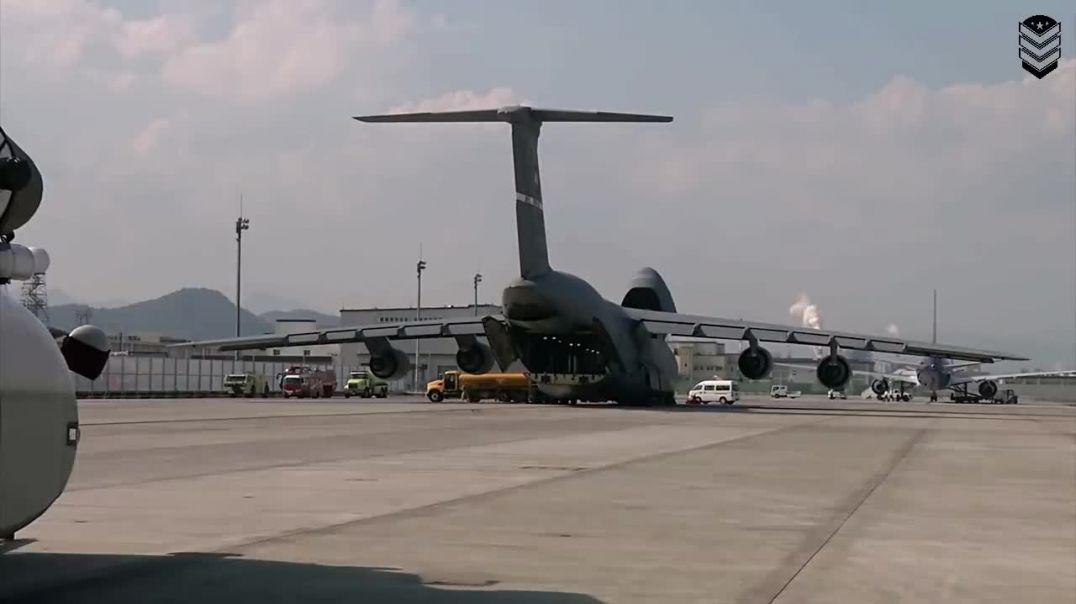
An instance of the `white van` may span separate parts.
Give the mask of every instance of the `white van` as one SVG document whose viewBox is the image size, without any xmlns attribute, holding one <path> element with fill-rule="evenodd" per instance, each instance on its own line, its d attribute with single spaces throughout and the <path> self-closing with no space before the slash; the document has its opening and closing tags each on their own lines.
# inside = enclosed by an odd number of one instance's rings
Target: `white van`
<svg viewBox="0 0 1076 604">
<path fill-rule="evenodd" d="M 730 405 L 739 400 L 739 388 L 736 382 L 728 380 L 705 380 L 694 386 L 688 393 L 688 400 L 689 404 L 707 404 L 714 402 Z"/>
</svg>

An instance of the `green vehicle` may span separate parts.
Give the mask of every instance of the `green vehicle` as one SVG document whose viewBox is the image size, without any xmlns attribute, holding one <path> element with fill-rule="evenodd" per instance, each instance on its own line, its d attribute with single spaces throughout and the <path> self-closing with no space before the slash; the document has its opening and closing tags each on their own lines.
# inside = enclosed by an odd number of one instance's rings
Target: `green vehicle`
<svg viewBox="0 0 1076 604">
<path fill-rule="evenodd" d="M 375 397 L 380 398 L 386 398 L 388 394 L 388 383 L 380 379 L 366 371 L 354 371 L 349 373 L 344 390 L 344 395 L 346 399 L 353 395 L 363 398 Z"/>
<path fill-rule="evenodd" d="M 250 397 L 259 396 L 266 397 L 269 393 L 268 383 L 265 377 L 251 373 L 242 373 L 238 374 L 230 374 L 225 377 L 224 384 L 224 390 L 230 397 L 243 396 Z"/>
</svg>

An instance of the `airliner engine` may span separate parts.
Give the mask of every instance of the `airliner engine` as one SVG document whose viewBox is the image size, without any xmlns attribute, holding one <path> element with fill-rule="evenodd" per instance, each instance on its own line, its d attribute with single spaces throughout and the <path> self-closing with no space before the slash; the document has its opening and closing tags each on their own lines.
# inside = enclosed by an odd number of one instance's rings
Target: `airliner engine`
<svg viewBox="0 0 1076 604">
<path fill-rule="evenodd" d="M 819 382 L 828 388 L 833 389 L 841 389 L 848 383 L 851 378 L 852 373 L 851 368 L 848 362 L 843 356 L 837 355 L 828 355 L 819 362 L 816 373 Z"/>
<path fill-rule="evenodd" d="M 978 391 L 981 397 L 988 399 L 992 399 L 997 394 L 998 386 L 996 382 L 991 380 L 985 380 L 979 384 Z"/>
<path fill-rule="evenodd" d="M 880 397 L 889 391 L 889 384 L 887 380 L 883 379 L 877 379 L 872 381 L 871 386 L 871 390 L 875 395 Z"/>
<path fill-rule="evenodd" d="M 378 378 L 389 380 L 394 380 L 404 377 L 410 371 L 411 367 L 408 357 L 404 352 L 390 346 L 371 355 L 369 366 L 371 372 Z"/>
<path fill-rule="evenodd" d="M 480 374 L 488 372 L 491 369 L 494 362 L 494 358 L 489 346 L 480 342 L 474 341 L 467 345 L 459 348 L 456 354 L 456 362 L 458 367 L 464 372 L 474 374 Z"/>
<path fill-rule="evenodd" d="M 747 378 L 753 380 L 764 379 L 771 371 L 773 367 L 772 356 L 766 349 L 759 346 L 753 345 L 740 354 L 738 360 L 738 366 L 741 373 Z"/>
</svg>

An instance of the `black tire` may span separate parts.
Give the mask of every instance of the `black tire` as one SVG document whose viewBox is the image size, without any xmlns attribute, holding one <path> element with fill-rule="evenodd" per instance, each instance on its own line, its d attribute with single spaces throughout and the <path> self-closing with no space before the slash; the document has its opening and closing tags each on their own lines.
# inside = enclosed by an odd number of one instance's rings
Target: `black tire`
<svg viewBox="0 0 1076 604">
<path fill-rule="evenodd" d="M 438 390 L 432 390 L 427 393 L 427 397 L 431 402 L 438 403 L 443 401 L 444 397 L 442 392 Z"/>
<path fill-rule="evenodd" d="M 718 401 L 720 403 L 724 405 L 728 404 L 728 402 L 726 398 L 724 397 L 720 397 Z"/>
</svg>

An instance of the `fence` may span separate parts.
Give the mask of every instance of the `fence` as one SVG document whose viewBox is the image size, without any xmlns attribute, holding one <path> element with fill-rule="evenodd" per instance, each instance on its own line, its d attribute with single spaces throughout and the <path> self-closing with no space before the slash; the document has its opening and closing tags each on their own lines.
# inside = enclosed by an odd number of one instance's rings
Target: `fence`
<svg viewBox="0 0 1076 604">
<path fill-rule="evenodd" d="M 92 381 L 74 374 L 76 390 L 81 396 L 122 396 L 128 394 L 161 395 L 176 394 L 206 395 L 223 393 L 224 379 L 228 374 L 250 372 L 266 377 L 270 392 L 279 394 L 279 386 L 276 376 L 297 363 L 242 360 L 206 359 L 188 359 L 134 356 L 112 356 L 102 375 Z M 320 363 L 306 364 L 318 370 L 335 370 L 338 382 L 338 389 L 342 387 L 351 368 L 340 364 Z"/>
</svg>

